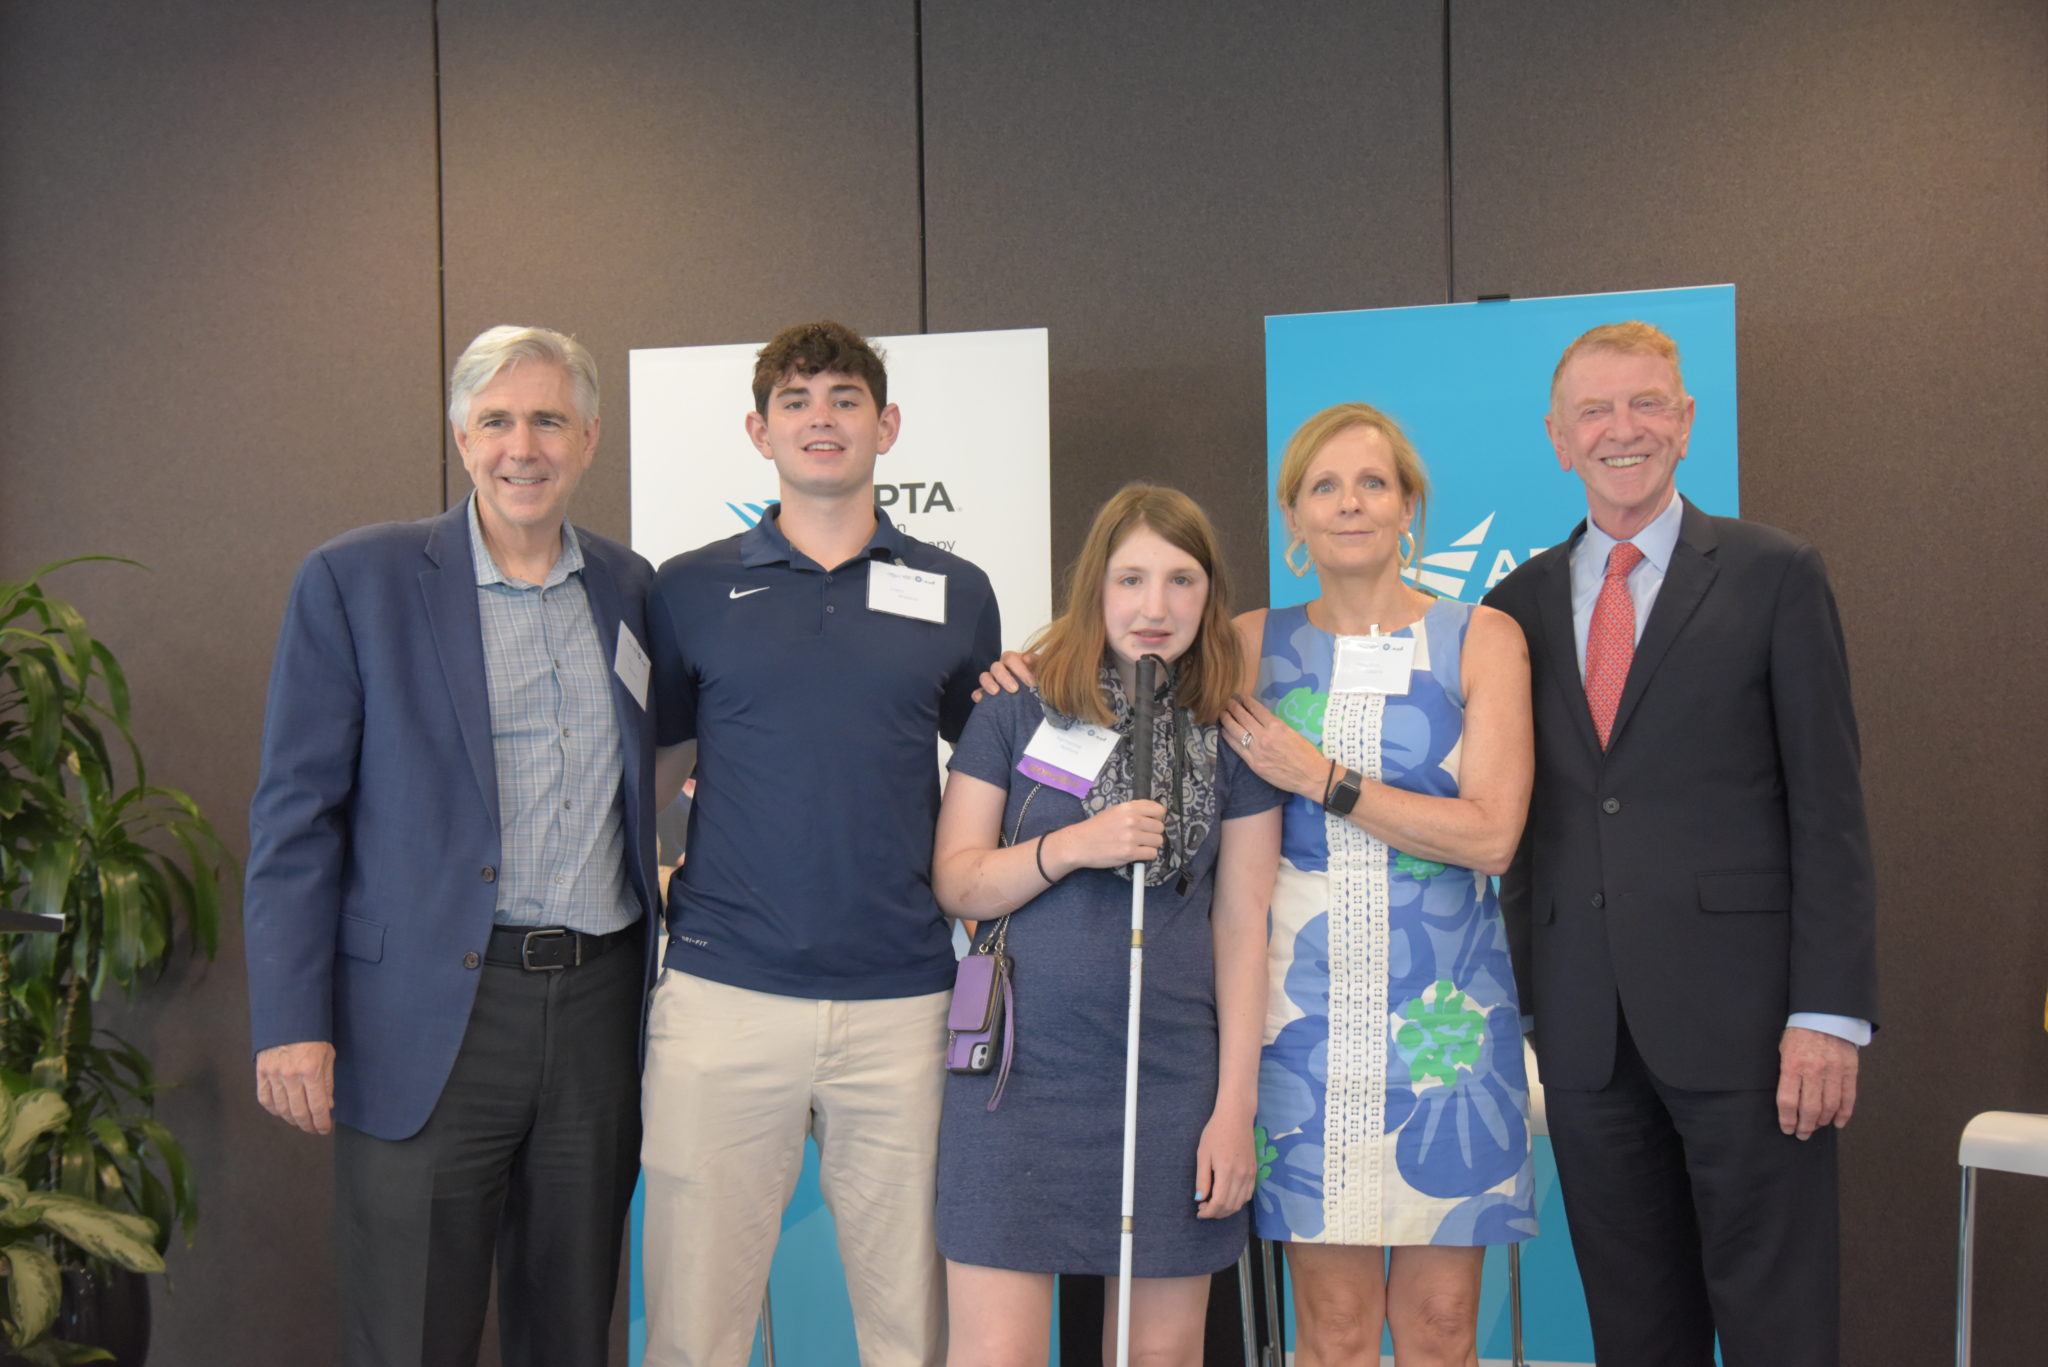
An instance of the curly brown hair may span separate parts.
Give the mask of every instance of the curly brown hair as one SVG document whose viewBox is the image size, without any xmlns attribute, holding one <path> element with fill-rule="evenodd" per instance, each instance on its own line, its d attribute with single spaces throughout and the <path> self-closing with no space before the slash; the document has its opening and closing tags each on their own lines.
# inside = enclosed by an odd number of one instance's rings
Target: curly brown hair
<svg viewBox="0 0 2048 1367">
<path fill-rule="evenodd" d="M 758 352 L 752 385 L 757 412 L 765 417 L 770 393 L 784 377 L 809 378 L 821 373 L 844 374 L 864 381 L 878 409 L 887 406 L 887 373 L 882 355 L 860 334 L 836 321 L 824 320 L 785 328 Z"/>
</svg>

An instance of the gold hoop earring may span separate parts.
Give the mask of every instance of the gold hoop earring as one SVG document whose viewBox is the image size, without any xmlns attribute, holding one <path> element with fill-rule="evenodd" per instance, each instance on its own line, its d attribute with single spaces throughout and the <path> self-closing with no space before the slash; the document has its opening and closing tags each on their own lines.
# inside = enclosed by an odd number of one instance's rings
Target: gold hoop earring
<svg viewBox="0 0 2048 1367">
<path fill-rule="evenodd" d="M 1407 543 L 1407 549 L 1401 553 L 1404 565 L 1413 566 L 1419 555 L 1419 546 L 1410 530 L 1405 527 L 1400 534 L 1400 539 Z"/>
<path fill-rule="evenodd" d="M 1283 562 L 1296 578 L 1304 578 L 1312 566 L 1306 554 L 1306 543 L 1298 538 L 1291 541 L 1283 552 Z M 1303 553 L 1302 563 L 1296 565 L 1293 554 L 1300 549 Z"/>
</svg>

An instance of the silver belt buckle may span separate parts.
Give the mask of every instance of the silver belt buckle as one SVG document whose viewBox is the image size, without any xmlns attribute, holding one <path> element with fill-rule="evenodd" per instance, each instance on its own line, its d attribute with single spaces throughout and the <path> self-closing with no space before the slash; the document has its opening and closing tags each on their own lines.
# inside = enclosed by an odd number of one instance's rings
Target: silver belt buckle
<svg viewBox="0 0 2048 1367">
<path fill-rule="evenodd" d="M 532 957 L 534 941 L 546 939 L 551 940 L 573 935 L 569 930 L 561 928 L 546 928 L 527 932 L 522 938 L 521 965 L 527 971 L 559 971 L 570 966 L 581 966 L 581 942 L 574 942 L 575 956 L 573 963 L 534 964 Z"/>
</svg>

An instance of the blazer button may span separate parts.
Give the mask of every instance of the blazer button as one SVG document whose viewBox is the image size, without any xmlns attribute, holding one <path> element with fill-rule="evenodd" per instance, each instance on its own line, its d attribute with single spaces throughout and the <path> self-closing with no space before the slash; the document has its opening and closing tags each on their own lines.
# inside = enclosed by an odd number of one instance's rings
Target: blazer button
<svg viewBox="0 0 2048 1367">
<path fill-rule="evenodd" d="M 1620 811 L 1622 805 L 1618 799 L 1610 797 L 1603 800 L 1601 807 L 1604 812 L 1609 815 L 1616 814 Z"/>
<path fill-rule="evenodd" d="M 1591 895 L 1590 901 L 1592 906 L 1597 909 L 1604 908 L 1605 902 L 1604 893 L 1597 892 Z"/>
<path fill-rule="evenodd" d="M 468 969 L 476 969 L 481 961 L 479 954 L 471 950 L 463 955 L 463 966 Z"/>
<path fill-rule="evenodd" d="M 494 867 L 490 866 L 484 866 L 480 871 L 481 880 L 487 883 L 492 883 L 495 881 L 496 871 Z"/>
</svg>

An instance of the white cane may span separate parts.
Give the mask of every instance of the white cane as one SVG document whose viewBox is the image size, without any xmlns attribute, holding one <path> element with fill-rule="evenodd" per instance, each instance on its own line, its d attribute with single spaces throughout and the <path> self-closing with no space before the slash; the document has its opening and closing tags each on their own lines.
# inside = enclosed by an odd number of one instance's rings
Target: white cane
<svg viewBox="0 0 2048 1367">
<path fill-rule="evenodd" d="M 1134 1198 L 1143 934 L 1147 863 L 1139 860 L 1131 865 L 1132 894 L 1122 1170 L 1122 1187 L 1116 1344 L 1116 1367 L 1128 1367 L 1134 1220 Z M 1153 696 L 1159 657 L 1148 655 L 1136 661 L 1136 696 L 1133 700 L 1132 798 L 1140 802 L 1151 798 L 1153 741 L 1152 726 Z"/>
</svg>

